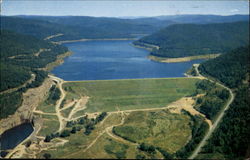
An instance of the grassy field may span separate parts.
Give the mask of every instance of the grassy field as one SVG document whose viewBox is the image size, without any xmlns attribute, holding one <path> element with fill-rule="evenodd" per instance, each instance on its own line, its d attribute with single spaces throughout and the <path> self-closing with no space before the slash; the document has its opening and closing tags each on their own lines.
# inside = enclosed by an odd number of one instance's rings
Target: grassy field
<svg viewBox="0 0 250 160">
<path fill-rule="evenodd" d="M 55 133 L 59 128 L 59 122 L 56 116 L 52 115 L 42 115 L 43 121 L 43 126 L 39 132 L 38 135 L 40 136 L 44 136 L 52 134 L 50 133 Z"/>
<path fill-rule="evenodd" d="M 64 117 L 68 117 L 74 106 L 73 104 L 72 106 L 68 108 L 61 111 L 61 112 L 63 116 Z"/>
<path fill-rule="evenodd" d="M 87 136 L 88 135 L 83 134 L 84 131 L 82 130 L 74 134 L 72 134 L 68 137 L 64 138 L 70 141 L 63 146 L 57 147 L 55 151 L 53 148 L 51 150 L 43 151 L 37 155 L 39 157 L 37 158 L 42 158 L 42 156 L 44 153 L 48 153 L 52 155 L 52 158 L 84 158 L 90 154 L 86 155 L 86 152 L 82 151 L 94 140 L 95 140 L 98 135 L 102 133 L 105 129 L 106 128 L 112 125 L 119 124 L 121 121 L 121 115 L 119 114 L 112 114 L 101 124 L 96 125 L 96 127 L 91 134 Z"/>
<path fill-rule="evenodd" d="M 101 159 L 109 158 L 114 159 L 135 159 L 137 155 L 142 155 L 146 158 L 153 159 L 161 159 L 162 157 L 162 155 L 158 152 L 155 154 L 148 154 L 137 149 L 137 146 L 133 145 L 125 144 L 121 142 L 117 141 L 109 136 L 105 133 L 92 148 L 91 148 L 85 153 L 85 157 L 83 158 L 87 158 L 94 159 L 92 158 Z"/>
<path fill-rule="evenodd" d="M 44 111 L 42 112 L 49 113 L 53 113 L 57 112 L 55 110 L 55 106 L 56 102 L 59 98 L 60 97 L 60 93 L 58 89 L 54 84 L 53 87 L 51 87 L 49 92 L 44 99 L 45 100 L 41 102 L 37 108 L 37 110 Z M 55 99 L 55 94 L 57 94 L 57 96 Z M 56 89 L 57 91 L 57 92 L 55 91 Z"/>
<path fill-rule="evenodd" d="M 124 114 L 120 113 L 109 113 L 106 119 L 96 125 L 94 129 L 89 136 L 84 134 L 85 128 L 63 139 L 70 140 L 62 146 L 43 151 L 36 156 L 41 159 L 44 153 L 49 153 L 54 158 L 136 158 L 141 157 L 153 159 L 158 159 L 162 158 L 162 154 L 157 150 L 153 155 L 144 151 L 139 150 L 137 145 L 128 141 L 120 140 L 110 135 L 112 126 L 121 124 L 123 115 L 125 116 L 125 124 L 115 127 L 115 131 L 120 137 L 124 137 L 140 143 L 144 143 L 161 148 L 169 153 L 173 153 L 185 145 L 191 136 L 190 119 L 188 115 L 171 113 L 169 111 L 160 109 L 161 110 L 128 112 Z M 173 78 L 169 79 L 151 79 L 129 80 L 86 81 L 78 82 L 67 82 L 62 85 L 66 93 L 65 101 L 69 102 L 75 99 L 79 99 L 83 96 L 88 96 L 90 97 L 85 110 L 78 111 L 73 117 L 77 117 L 86 113 L 123 110 L 152 108 L 165 107 L 170 103 L 183 97 L 192 95 L 196 91 L 195 83 L 200 79 L 184 78 Z M 44 121 L 44 125 L 39 134 L 44 136 L 57 130 L 59 126 L 58 119 L 54 116 L 43 116 Z M 64 116 L 68 115 L 72 108 L 71 107 L 61 112 Z M 84 150 L 93 142 L 95 142 L 88 150 Z M 66 128 L 69 130 L 72 128 Z"/>
<path fill-rule="evenodd" d="M 63 89 L 67 92 L 66 99 L 70 99 L 79 98 L 82 96 L 89 96 L 90 98 L 87 104 L 87 108 L 85 111 L 90 113 L 95 112 L 112 111 L 121 110 L 138 109 L 149 108 L 164 107 L 168 104 L 182 97 L 190 95 L 195 92 L 195 84 L 199 79 L 182 78 L 168 79 L 151 79 L 129 80 L 118 80 L 96 81 L 68 82 L 63 84 Z"/>
<path fill-rule="evenodd" d="M 37 108 L 37 110 L 44 111 L 42 112 L 49 113 L 56 113 L 55 109 L 55 105 L 53 104 L 49 104 L 45 101 L 44 101 L 40 104 L 39 105 Z"/>
<path fill-rule="evenodd" d="M 128 115 L 126 115 L 124 124 L 114 129 L 124 137 L 130 138 L 139 143 L 143 142 L 152 145 L 156 147 L 160 147 L 172 154 L 186 144 L 190 137 L 191 133 L 191 129 L 189 124 L 190 120 L 189 116 L 182 114 L 169 113 L 168 111 L 164 110 L 160 110 L 156 111 L 147 111 L 133 112 Z M 108 135 L 105 131 L 106 128 L 111 126 L 116 125 L 121 123 L 121 113 L 112 113 L 101 123 L 97 124 L 95 128 L 91 134 L 87 136 L 88 135 L 83 134 L 84 130 L 78 131 L 78 132 L 68 137 L 64 138 L 70 141 L 64 145 L 41 152 L 38 157 L 42 158 L 43 153 L 48 153 L 52 155 L 52 158 L 113 158 L 115 159 L 120 158 L 129 158 L 134 159 L 139 155 L 151 159 L 158 159 L 163 158 L 161 154 L 158 150 L 155 154 L 151 154 L 139 150 L 136 145 L 128 141 L 125 143 L 119 140 L 119 141 Z M 100 135 L 101 135 L 93 146 L 92 146 L 84 153 L 84 149 L 96 139 Z"/>
<path fill-rule="evenodd" d="M 182 147 L 187 143 L 191 134 L 191 129 L 189 124 L 190 118 L 188 115 L 171 113 L 166 110 L 159 110 L 161 111 L 143 112 L 133 112 L 125 119 L 125 123 L 121 126 L 115 127 L 114 129 L 114 133 L 129 140 L 134 141 L 138 143 L 144 143 L 155 146 L 155 147 L 159 147 L 165 150 L 170 153 L 174 153 Z"/>
<path fill-rule="evenodd" d="M 146 152 L 141 151 L 137 148 L 138 146 L 133 144 L 128 141 L 126 143 L 119 141 L 108 135 L 105 131 L 106 128 L 111 126 L 116 125 L 121 123 L 121 113 L 112 113 L 101 123 L 96 125 L 96 127 L 90 135 L 85 135 L 82 130 L 65 138 L 70 141 L 63 146 L 61 146 L 44 151 L 43 151 L 36 156 L 42 158 L 43 154 L 47 153 L 51 154 L 52 158 L 114 158 L 112 159 L 124 158 L 135 159 L 139 155 L 145 158 L 154 159 L 162 159 L 162 154 L 158 151 L 154 154 L 150 154 Z M 174 114 L 161 110 L 162 111 L 152 112 L 147 111 L 145 112 L 133 112 L 126 116 L 125 120 L 125 124 L 120 127 L 122 128 L 125 126 L 139 127 L 143 130 L 136 134 L 140 134 L 143 132 L 147 132 L 144 127 L 146 127 L 145 124 L 154 126 L 149 126 L 151 133 L 146 133 L 148 134 L 147 138 L 142 138 L 137 142 L 145 142 L 149 144 L 153 144 L 155 146 L 159 146 L 167 150 L 175 150 L 185 144 L 191 134 L 191 130 L 188 126 L 190 121 L 189 117 L 181 114 Z M 86 147 L 94 141 L 99 135 L 101 135 L 97 140 L 95 144 L 90 147 L 87 151 L 84 151 Z M 135 138 L 135 133 L 131 133 Z M 141 121 L 146 121 L 145 123 Z M 155 122 L 157 124 L 152 124 Z"/>
<path fill-rule="evenodd" d="M 85 110 L 81 110 L 77 112 L 73 115 L 73 118 L 80 117 L 78 116 L 83 116 L 85 114 Z"/>
</svg>

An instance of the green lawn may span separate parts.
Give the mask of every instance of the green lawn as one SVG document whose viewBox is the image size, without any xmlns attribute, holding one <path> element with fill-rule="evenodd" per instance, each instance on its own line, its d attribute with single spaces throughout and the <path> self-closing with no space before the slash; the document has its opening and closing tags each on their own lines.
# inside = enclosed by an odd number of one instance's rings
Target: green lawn
<svg viewBox="0 0 250 160">
<path fill-rule="evenodd" d="M 164 107 L 168 104 L 182 97 L 190 95 L 194 93 L 195 89 L 195 84 L 199 79 L 183 78 L 168 79 L 148 79 L 126 80 L 116 80 L 94 81 L 70 82 L 63 84 L 63 89 L 67 92 L 66 99 L 81 98 L 79 97 L 85 95 L 90 97 L 87 107 L 86 112 L 93 113 L 91 112 L 116 111 L 118 107 L 121 110 L 138 109 L 149 108 Z"/>
<path fill-rule="evenodd" d="M 174 153 L 186 144 L 188 141 L 192 131 L 190 125 L 189 126 L 190 121 L 190 117 L 188 115 L 171 113 L 166 110 L 159 110 L 161 111 L 143 112 L 132 112 L 125 120 L 124 125 L 120 126 L 114 128 L 114 133 L 129 140 L 139 143 L 144 143 L 155 146 L 155 147 L 159 147 L 170 153 Z"/>
</svg>

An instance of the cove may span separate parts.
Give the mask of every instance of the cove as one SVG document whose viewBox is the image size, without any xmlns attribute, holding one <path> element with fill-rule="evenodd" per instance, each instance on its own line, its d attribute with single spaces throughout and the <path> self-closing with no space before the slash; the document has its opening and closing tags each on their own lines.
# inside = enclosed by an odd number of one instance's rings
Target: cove
<svg viewBox="0 0 250 160">
<path fill-rule="evenodd" d="M 87 80 L 98 80 L 121 79 L 128 79 L 151 78 L 157 78 L 180 77 L 184 77 L 184 73 L 195 63 L 199 63 L 205 60 L 195 60 L 187 62 L 171 63 L 166 63 L 156 62 L 149 59 L 146 57 L 149 55 L 149 51 L 141 48 L 137 48 L 132 45 L 133 40 L 118 41 L 91 41 L 68 43 L 65 44 L 73 54 L 65 59 L 65 61 L 62 65 L 55 67 L 52 71 L 52 73 L 61 78 L 68 81 Z"/>
<path fill-rule="evenodd" d="M 29 136 L 33 131 L 34 130 L 31 124 L 32 123 L 25 123 L 10 129 L 6 131 L 1 135 L 0 139 L 1 147 L 1 151 L 4 150 L 12 149 L 14 148 Z"/>
</svg>

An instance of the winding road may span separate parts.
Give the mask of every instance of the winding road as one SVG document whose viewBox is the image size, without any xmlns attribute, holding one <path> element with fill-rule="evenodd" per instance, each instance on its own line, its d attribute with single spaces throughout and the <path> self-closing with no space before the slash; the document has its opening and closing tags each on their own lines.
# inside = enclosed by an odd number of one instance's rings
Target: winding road
<svg viewBox="0 0 250 160">
<path fill-rule="evenodd" d="M 60 110 L 60 106 L 62 102 L 65 97 L 65 93 L 63 89 L 62 90 L 62 85 L 64 81 L 61 79 L 57 77 L 50 75 L 49 76 L 52 80 L 56 81 L 59 89 L 61 93 L 60 99 L 58 100 L 55 108 L 56 110 L 56 114 L 59 120 L 60 128 L 59 126 L 58 132 L 61 132 L 63 129 L 65 125 L 64 118 L 61 114 Z"/>
<path fill-rule="evenodd" d="M 230 95 L 229 99 L 222 110 L 219 114 L 212 126 L 209 129 L 209 130 L 204 137 L 197 147 L 193 152 L 189 158 L 187 159 L 194 159 L 198 154 L 200 152 L 202 148 L 206 143 L 206 142 L 210 137 L 220 122 L 224 115 L 226 110 L 230 107 L 230 105 L 233 101 L 235 97 L 235 96 L 230 88 L 227 87 L 220 83 L 216 82 L 217 83 L 216 84 L 224 88 L 229 91 Z M 207 78 L 207 77 L 202 76 L 199 71 L 198 68 L 199 64 L 194 64 L 195 69 L 199 77 L 202 77 L 212 82 L 215 82 L 215 81 L 212 80 Z"/>
</svg>

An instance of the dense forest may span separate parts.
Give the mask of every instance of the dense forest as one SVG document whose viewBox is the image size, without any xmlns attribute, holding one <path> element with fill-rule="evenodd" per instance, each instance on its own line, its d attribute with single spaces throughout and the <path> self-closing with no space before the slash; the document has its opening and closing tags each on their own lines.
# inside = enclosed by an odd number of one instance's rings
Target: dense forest
<svg viewBox="0 0 250 160">
<path fill-rule="evenodd" d="M 43 40 L 40 40 L 34 37 L 20 34 L 5 30 L 1 30 L 0 46 L 1 50 L 0 55 L 0 75 L 1 73 L 0 82 L 1 80 L 0 91 L 1 113 L 0 118 L 4 118 L 11 114 L 13 114 L 20 105 L 22 101 L 22 93 L 26 91 L 28 88 L 32 88 L 37 87 L 42 84 L 43 80 L 47 77 L 47 73 L 44 69 L 48 63 L 55 61 L 58 55 L 63 54 L 69 50 L 65 47 L 61 46 L 50 43 Z M 33 80 L 31 74 L 34 74 Z"/>
<path fill-rule="evenodd" d="M 214 59 L 210 61 L 207 61 L 203 63 L 199 66 L 199 70 L 204 74 L 208 74 L 213 77 L 215 77 L 228 86 L 232 88 L 234 88 L 240 85 L 245 78 L 246 80 L 247 72 L 248 74 L 250 70 L 249 63 L 250 56 L 249 53 L 249 46 L 247 47 L 241 47 L 233 50 L 229 52 L 229 56 L 221 56 Z"/>
<path fill-rule="evenodd" d="M 249 21 L 243 21 L 241 22 L 226 23 L 208 24 L 177 24 L 169 26 L 151 35 L 142 38 L 134 43 L 134 44 L 143 46 L 146 43 L 155 45 L 159 46 L 159 49 L 154 48 L 151 54 L 153 55 L 163 57 L 173 58 L 198 55 L 220 53 L 225 53 L 235 48 L 242 46 L 247 45 L 249 41 Z"/>
<path fill-rule="evenodd" d="M 197 89 L 197 93 L 195 94 L 203 94 L 205 95 L 196 98 L 196 103 L 194 107 L 197 110 L 206 116 L 206 118 L 210 119 L 213 123 L 217 115 L 221 110 L 227 101 L 229 97 L 229 92 L 225 89 L 218 86 L 214 83 L 207 80 L 202 80 L 196 84 Z"/>
<path fill-rule="evenodd" d="M 61 25 L 59 28 L 58 24 L 55 24 L 44 21 L 36 20 L 32 20 L 21 18 L 15 17 L 11 17 L 1 16 L 1 29 L 5 29 L 13 31 L 19 33 L 27 35 L 35 36 L 36 37 L 42 39 L 51 35 L 55 35 L 54 34 L 67 32 L 68 29 Z"/>
<path fill-rule="evenodd" d="M 250 122 L 250 110 L 249 105 L 250 101 L 249 96 L 249 71 L 250 67 L 249 60 L 249 46 L 241 47 L 234 50 L 215 59 L 208 61 L 204 63 L 199 67 L 203 74 L 209 75 L 214 77 L 223 83 L 229 86 L 234 89 L 235 94 L 235 98 L 229 109 L 226 112 L 219 126 L 212 135 L 212 137 L 210 138 L 200 154 L 197 158 L 214 158 L 239 159 L 244 159 L 249 157 L 250 137 L 249 138 L 250 128 L 249 126 Z"/>
</svg>

